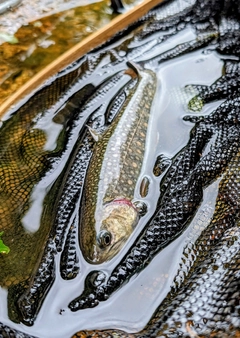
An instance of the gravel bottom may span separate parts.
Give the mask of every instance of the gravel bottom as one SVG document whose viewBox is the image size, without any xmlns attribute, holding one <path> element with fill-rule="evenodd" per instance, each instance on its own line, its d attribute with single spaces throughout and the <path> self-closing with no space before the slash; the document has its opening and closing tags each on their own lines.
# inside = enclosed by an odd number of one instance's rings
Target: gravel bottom
<svg viewBox="0 0 240 338">
<path fill-rule="evenodd" d="M 40 0 L 0 0 L 0 14 L 3 10 L 5 12 L 0 15 L 0 32 L 1 32 L 13 35 L 20 27 L 28 24 L 29 22 L 37 20 L 45 16 L 50 15 L 64 11 L 78 6 L 82 6 L 90 4 L 97 1 L 87 0 Z"/>
</svg>

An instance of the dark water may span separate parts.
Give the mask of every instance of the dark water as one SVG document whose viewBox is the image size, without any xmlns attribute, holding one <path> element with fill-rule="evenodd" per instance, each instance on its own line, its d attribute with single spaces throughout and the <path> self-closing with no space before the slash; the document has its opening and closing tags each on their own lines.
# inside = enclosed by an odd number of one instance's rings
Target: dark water
<svg viewBox="0 0 240 338">
<path fill-rule="evenodd" d="M 25 332 L 42 338 L 55 337 L 64 338 L 81 329 L 93 329 L 118 328 L 130 332 L 138 331 L 144 327 L 157 307 L 169 291 L 173 280 L 178 270 L 182 252 L 187 243 L 194 241 L 210 221 L 214 211 L 218 182 L 217 180 L 205 190 L 202 204 L 187 230 L 176 240 L 158 254 L 147 268 L 138 276 L 132 279 L 128 285 L 117 292 L 106 302 L 93 309 L 88 309 L 74 313 L 68 309 L 69 301 L 78 296 L 83 290 L 85 277 L 94 268 L 84 260 L 78 246 L 77 253 L 80 259 L 81 272 L 75 279 L 66 281 L 60 278 L 59 267 L 60 253 L 55 256 L 56 268 L 56 279 L 47 296 L 33 326 L 29 328 L 22 324 L 16 324 L 9 320 L 7 302 L 8 286 L 12 280 L 12 276 L 4 276 L 4 286 L 0 288 L 0 297 L 1 301 L 0 318 L 2 322 Z M 206 52 L 205 48 L 199 50 L 166 62 L 161 65 L 146 62 L 144 67 L 153 69 L 157 74 L 158 83 L 157 92 L 152 107 L 147 138 L 147 147 L 140 177 L 135 190 L 135 200 L 141 198 L 139 190 L 142 178 L 146 176 L 150 182 L 148 195 L 144 199 L 148 207 L 148 212 L 140 221 L 135 231 L 121 252 L 109 262 L 104 263 L 96 268 L 110 273 L 114 267 L 124 255 L 154 212 L 159 195 L 159 184 L 162 177 L 155 177 L 152 172 L 155 161 L 159 153 L 171 158 L 187 143 L 193 124 L 183 121 L 183 116 L 189 113 L 187 106 L 189 99 L 195 95 L 184 90 L 185 85 L 195 83 L 209 85 L 221 76 L 223 65 L 223 61 L 215 51 Z M 76 143 L 79 132 L 86 121 L 87 115 L 79 119 L 78 124 L 74 126 L 72 135 L 68 140 L 68 148 L 63 152 L 64 146 L 60 141 L 65 125 L 54 122 L 54 116 L 62 104 L 59 100 L 54 107 L 50 109 L 48 113 L 40 118 L 33 117 L 34 123 L 33 128 L 43 131 L 47 140 L 42 150 L 52 154 L 56 154 L 56 149 L 60 149 L 61 156 L 55 156 L 52 166 L 46 177 L 44 169 L 42 173 L 43 178 L 39 183 L 35 182 L 30 194 L 31 204 L 17 225 L 29 235 L 27 246 L 33 250 L 31 242 L 33 238 L 47 238 L 47 225 L 41 223 L 43 219 L 51 224 L 51 208 L 46 205 L 46 197 L 55 182 L 61 174 L 69 158 L 72 148 Z M 187 28 L 145 55 L 146 61 L 178 44 L 195 38 L 194 31 L 188 26 Z M 200 114 L 208 114 L 221 103 L 217 102 L 205 106 Z M 96 85 L 102 75 L 102 71 L 95 71 L 94 79 Z M 53 195 L 51 204 L 57 194 L 55 189 Z M 180 4 L 188 5 L 187 1 L 180 1 Z M 44 212 L 48 215 L 42 218 Z M 14 252 L 11 244 L 7 243 Z M 17 275 L 17 271 L 11 272 Z"/>
</svg>

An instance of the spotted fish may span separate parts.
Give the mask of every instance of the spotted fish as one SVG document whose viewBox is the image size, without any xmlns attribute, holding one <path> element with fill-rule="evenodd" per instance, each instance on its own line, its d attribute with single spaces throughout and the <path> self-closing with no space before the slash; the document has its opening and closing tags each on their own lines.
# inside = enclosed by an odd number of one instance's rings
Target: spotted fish
<svg viewBox="0 0 240 338">
<path fill-rule="evenodd" d="M 138 79 L 136 85 L 130 89 L 129 96 L 115 120 L 103 135 L 97 140 L 86 179 L 84 192 L 80 208 L 80 246 L 86 260 L 91 263 L 100 263 L 110 259 L 119 251 L 130 235 L 137 223 L 141 213 L 141 209 L 138 204 L 133 203 L 135 187 L 140 173 L 145 150 L 146 137 L 150 112 L 156 89 L 156 75 L 150 70 L 142 70 L 129 62 L 130 71 L 135 73 Z"/>
</svg>

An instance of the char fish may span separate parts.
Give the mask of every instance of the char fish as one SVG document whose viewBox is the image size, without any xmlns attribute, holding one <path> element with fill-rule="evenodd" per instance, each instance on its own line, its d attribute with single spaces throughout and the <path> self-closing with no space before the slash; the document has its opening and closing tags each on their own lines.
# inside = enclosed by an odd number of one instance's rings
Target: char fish
<svg viewBox="0 0 240 338">
<path fill-rule="evenodd" d="M 73 134 L 78 135 L 77 140 L 75 136 L 76 145 L 71 151 L 69 161 L 63 174 L 59 180 L 61 187 L 57 183 L 54 187 L 58 192 L 54 203 L 50 201 L 46 204 L 55 206 L 48 209 L 53 223 L 40 260 L 35 270 L 27 284 L 23 286 L 20 297 L 17 302 L 18 311 L 22 321 L 31 326 L 43 302 L 55 279 L 58 272 L 58 267 L 56 270 L 56 255 L 61 252 L 60 264 L 59 268 L 61 275 L 64 280 L 75 278 L 80 269 L 80 265 L 76 251 L 75 240 L 75 232 L 77 231 L 74 220 L 76 215 L 80 197 L 82 193 L 83 184 L 90 159 L 93 151 L 94 141 L 87 127 L 85 126 L 81 128 L 81 116 L 93 109 L 94 111 L 87 120 L 87 124 L 96 130 L 104 128 L 102 125 L 102 107 L 96 110 L 94 106 L 99 100 L 104 101 L 104 105 L 108 105 L 110 99 L 113 95 L 117 95 L 116 100 L 121 106 L 121 99 L 118 97 L 124 95 L 124 91 L 120 89 L 130 81 L 131 76 L 120 73 L 104 83 L 104 87 L 97 88 L 94 93 L 78 111 L 79 119 L 74 119 L 74 124 L 68 133 L 72 133 L 68 140 L 74 141 Z M 80 93 L 76 93 L 56 116 L 55 121 L 62 121 L 70 114 L 72 109 L 77 110 L 77 105 Z M 118 111 L 112 104 L 107 121 L 115 116 Z M 16 291 L 14 287 L 9 290 L 11 302 L 15 304 Z M 107 92 L 110 98 L 106 98 Z M 48 220 L 48 214 L 44 220 Z M 50 196 L 54 193 L 52 189 Z M 54 218 L 52 219 L 52 214 L 54 214 Z"/>
<path fill-rule="evenodd" d="M 98 279 L 94 281 L 95 285 L 89 285 L 84 295 L 69 307 L 74 311 L 80 308 L 96 306 L 99 301 L 106 300 L 116 290 L 149 264 L 154 255 L 183 231 L 194 214 L 201 200 L 203 189 L 225 171 L 228 162 L 232 160 L 239 150 L 239 102 L 229 95 L 238 95 L 236 82 L 237 74 L 233 76 L 236 71 L 232 71 L 230 76 L 206 89 L 198 86 L 201 106 L 215 98 L 219 99 L 227 97 L 230 101 L 221 106 L 217 114 L 210 115 L 209 119 L 199 116 L 191 117 L 188 121 L 196 123 L 196 127 L 191 132 L 189 144 L 173 159 L 169 169 L 161 184 L 161 194 L 154 219 L 147 223 L 144 231 L 126 255 L 111 273 L 107 282 L 100 285 L 102 276 L 97 274 Z M 91 53 L 79 64 L 71 65 L 76 75 L 72 76 L 69 69 L 65 71 L 70 78 L 64 80 L 65 74 L 56 89 L 48 91 L 49 100 L 57 100 L 54 109 L 63 108 L 63 112 L 57 116 L 57 124 L 61 119 L 66 120 L 76 114 L 81 115 L 79 108 L 91 94 L 87 95 L 80 103 L 74 93 L 89 83 L 91 93 L 97 94 L 97 88 L 101 83 L 126 67 L 126 61 L 131 60 L 151 67 L 157 71 L 158 64 L 208 45 L 220 54 L 236 56 L 231 62 L 237 61 L 239 54 L 239 4 L 237 0 L 196 0 L 178 15 L 162 16 L 160 7 L 155 9 L 131 27 L 120 33 L 109 42 Z M 76 266 L 69 272 L 70 263 L 75 263 L 75 257 L 71 247 L 71 233 L 67 231 L 69 226 L 74 238 L 75 230 L 67 220 L 73 205 L 75 213 L 77 207 L 75 201 L 69 205 L 69 199 L 77 187 L 76 174 L 73 181 L 68 175 L 71 186 L 65 180 L 60 184 L 65 192 L 59 199 L 59 213 L 53 213 L 51 203 L 45 203 L 50 205 L 51 213 L 57 221 L 52 223 L 51 235 L 45 246 L 44 254 L 36 273 L 27 285 L 27 291 L 13 289 L 12 301 L 8 299 L 9 310 L 12 304 L 17 304 L 18 309 L 13 311 L 24 324 L 32 325 L 54 279 L 59 272 L 56 268 L 58 261 L 54 258 L 61 253 L 61 262 L 68 278 L 75 277 Z M 162 52 L 160 44 L 190 26 L 196 34 L 196 39 L 175 45 L 172 49 Z M 91 106 L 87 108 L 87 116 L 102 104 L 106 106 L 106 96 L 99 95 L 91 101 Z M 34 95 L 35 103 L 29 108 L 29 112 L 39 105 L 45 107 L 46 101 Z M 16 331 L 11 330 L 0 324 L 0 332 L 17 336 Z M 141 186 L 142 198 L 147 191 L 147 179 Z M 224 195 L 235 203 L 237 197 L 230 192 Z M 36 247 L 28 254 L 35 263 Z M 180 9 L 179 5 L 187 1 L 174 1 L 177 13 Z M 119 41 L 119 37 L 125 37 L 128 33 L 132 35 L 123 43 Z M 214 229 L 213 237 L 219 237 L 219 227 Z M 120 198 L 119 204 L 128 204 L 124 198 Z M 64 123 L 64 129 L 71 128 L 71 123 Z M 162 173 L 162 164 L 156 171 L 158 175 Z M 76 135 L 76 128 L 72 127 L 71 135 Z M 18 265 L 22 262 L 22 256 L 18 254 Z M 70 92 L 66 98 L 64 86 Z M 203 247 L 207 247 L 205 241 L 201 241 Z M 70 102 L 65 102 L 73 93 Z M 1 265 L 1 274 L 6 273 Z M 104 83 L 102 90 L 108 91 Z M 79 119 L 73 123 L 79 126 Z M 62 93 L 59 101 L 58 90 Z M 7 173 L 13 174 L 12 170 L 6 170 Z M 205 146 L 209 151 L 206 156 Z M 211 241 L 212 247 L 217 243 Z M 24 267 L 30 265 L 28 260 Z M 96 241 L 95 232 L 92 238 Z M 229 186 L 228 178 L 225 185 Z M 5 149 L 5 139 L 2 144 Z M 3 213 L 6 215 L 6 205 Z M 43 152 L 42 156 L 49 156 Z M 64 216 L 61 220 L 58 215 Z M 92 145 L 94 139 L 90 138 Z M 235 213 L 239 208 L 237 204 Z M 87 161 L 83 161 L 84 167 Z M 55 242 L 53 246 L 51 239 Z M 149 336 L 153 335 L 151 330 Z"/>
<path fill-rule="evenodd" d="M 103 135 L 100 135 L 96 143 L 86 179 L 84 192 L 80 208 L 80 246 L 84 256 L 87 261 L 93 263 L 100 263 L 113 257 L 119 251 L 130 235 L 137 223 L 141 213 L 141 209 L 138 204 L 134 205 L 134 192 L 137 181 L 139 177 L 144 156 L 146 137 L 150 112 L 156 89 L 156 75 L 150 70 L 142 70 L 129 62 L 130 71 L 136 73 L 138 78 L 137 84 L 130 90 L 129 95 L 119 114 L 115 120 Z"/>
<path fill-rule="evenodd" d="M 89 307 L 94 307 L 98 305 L 99 301 L 104 301 L 109 298 L 112 293 L 116 291 L 134 275 L 138 273 L 147 266 L 153 257 L 183 232 L 189 224 L 201 202 L 203 197 L 203 190 L 221 175 L 225 171 L 228 164 L 234 157 L 238 151 L 240 130 L 239 125 L 239 111 L 232 109 L 239 104 L 240 98 L 236 97 L 235 99 L 230 99 L 219 106 L 217 110 L 196 123 L 190 134 L 190 139 L 188 143 L 174 158 L 172 164 L 163 178 L 160 185 L 161 193 L 155 213 L 128 252 L 111 273 L 107 280 L 105 274 L 101 271 L 94 271 L 89 274 L 85 282 L 85 289 L 80 297 L 78 297 L 69 304 L 70 310 L 75 311 Z M 101 285 L 98 284 L 101 278 Z"/>
</svg>

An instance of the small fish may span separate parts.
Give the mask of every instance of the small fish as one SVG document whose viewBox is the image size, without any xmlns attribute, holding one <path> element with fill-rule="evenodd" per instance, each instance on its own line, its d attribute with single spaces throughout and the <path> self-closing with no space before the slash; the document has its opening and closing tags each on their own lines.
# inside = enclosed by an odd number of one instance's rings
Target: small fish
<svg viewBox="0 0 240 338">
<path fill-rule="evenodd" d="M 118 115 L 109 128 L 98 139 L 95 134 L 93 137 L 97 139 L 85 183 L 85 187 L 80 209 L 80 246 L 86 260 L 91 263 L 99 263 L 111 259 L 119 251 L 131 234 L 141 215 L 142 203 L 138 203 L 134 204 L 133 200 L 135 187 L 140 174 L 142 163 L 144 157 L 146 137 L 150 112 L 156 89 L 156 75 L 150 70 L 144 70 L 140 69 L 132 63 L 128 63 L 130 69 L 126 72 L 137 74 L 138 80 L 135 86 L 129 90 L 129 94 L 125 102 Z"/>
</svg>

